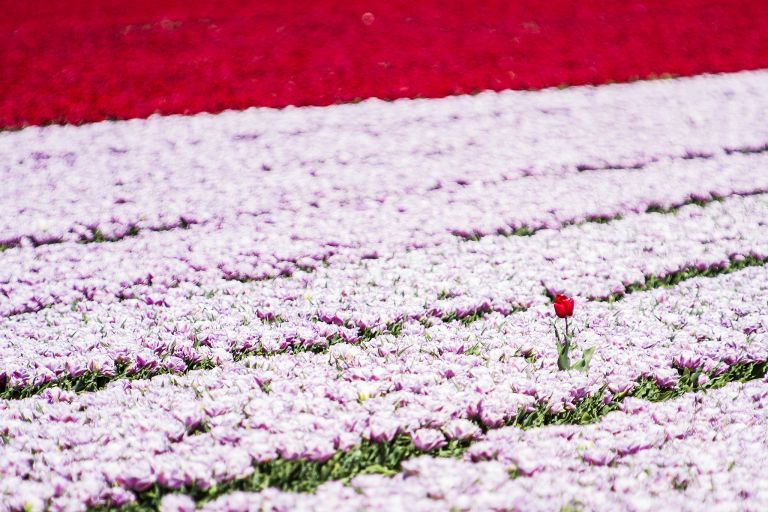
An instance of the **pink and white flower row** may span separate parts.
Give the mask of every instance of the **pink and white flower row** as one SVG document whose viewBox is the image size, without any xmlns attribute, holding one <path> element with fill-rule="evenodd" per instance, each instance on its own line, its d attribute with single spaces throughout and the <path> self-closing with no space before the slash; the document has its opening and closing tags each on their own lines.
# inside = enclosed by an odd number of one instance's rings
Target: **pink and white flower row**
<svg viewBox="0 0 768 512">
<path fill-rule="evenodd" d="M 742 384 L 737 382 L 719 390 L 686 395 L 673 401 L 657 403 L 627 399 L 620 410 L 610 414 L 597 424 L 584 426 L 553 426 L 525 431 L 509 427 L 490 432 L 470 448 L 464 460 L 423 457 L 405 462 L 402 473 L 392 478 L 376 475 L 359 476 L 346 485 L 335 481 L 321 486 L 315 494 L 293 494 L 270 489 L 260 493 L 231 493 L 201 508 L 206 512 L 232 512 L 262 510 L 365 511 L 407 510 L 422 511 L 463 510 L 519 510 L 542 511 L 572 509 L 601 511 L 702 510 L 762 510 L 768 508 L 768 481 L 764 476 L 764 459 L 768 448 L 768 379 Z M 188 497 L 173 495 L 166 497 L 161 510 L 186 511 L 195 508 Z"/>
<path fill-rule="evenodd" d="M 566 410 L 585 397 L 602 391 L 604 400 L 632 389 L 639 376 L 654 378 L 660 386 L 675 386 L 679 368 L 700 368 L 716 375 L 735 363 L 768 360 L 768 334 L 761 311 L 768 284 L 768 268 L 753 268 L 719 277 L 692 279 L 676 287 L 634 294 L 619 303 L 581 303 L 575 338 L 577 350 L 590 346 L 597 349 L 588 373 L 558 372 L 548 324 L 551 314 L 543 306 L 505 318 L 495 313 L 468 326 L 449 324 L 430 327 L 414 322 L 406 324 L 400 336 L 378 336 L 364 346 L 337 344 L 325 354 L 306 353 L 247 358 L 240 363 L 224 362 L 220 367 L 181 376 L 163 375 L 147 380 L 114 382 L 102 391 L 77 395 L 53 387 L 34 398 L 0 402 L 0 443 L 1 502 L 60 510 L 97 505 L 109 499 L 118 505 L 155 482 L 172 489 L 191 483 L 202 488 L 251 473 L 253 464 L 280 458 L 322 461 L 365 440 L 385 443 L 399 433 L 411 433 L 425 449 L 444 438 L 477 437 L 480 425 L 497 429 L 521 410 L 543 403 L 553 412 Z"/>
<path fill-rule="evenodd" d="M 182 283 L 211 284 L 226 279 L 263 279 L 321 267 L 325 261 L 333 266 L 385 258 L 410 250 L 456 243 L 456 234 L 469 235 L 513 231 L 515 227 L 553 228 L 594 217 L 611 217 L 645 211 L 650 205 L 673 206 L 691 199 L 768 191 L 768 153 L 746 155 L 736 154 L 705 160 L 682 160 L 656 163 L 643 170 L 607 170 L 556 176 L 531 177 L 487 186 L 476 184 L 439 199 L 434 193 L 421 193 L 405 202 L 387 205 L 334 207 L 331 212 L 306 212 L 293 209 L 265 217 L 251 217 L 166 232 L 150 232 L 115 243 L 85 244 L 66 243 L 37 247 L 13 248 L 0 253 L 0 314 L 9 315 L 38 310 L 52 304 L 70 304 L 76 300 L 108 300 L 149 294 L 147 286 L 159 294 Z"/>
<path fill-rule="evenodd" d="M 514 306 L 547 305 L 546 291 L 566 291 L 581 298 L 610 296 L 631 283 L 644 282 L 645 276 L 662 276 L 681 269 L 718 267 L 744 256 L 768 258 L 768 199 L 764 196 L 730 199 L 704 207 L 686 206 L 674 215 L 650 214 L 630 217 L 607 224 L 589 224 L 539 232 L 531 237 L 487 237 L 478 242 L 459 241 L 379 259 L 344 263 L 266 282 L 243 283 L 221 280 L 197 287 L 186 284 L 166 289 L 156 284 L 173 278 L 160 275 L 142 287 L 142 298 L 115 302 L 89 301 L 6 318 L 0 325 L 0 371 L 13 387 L 42 383 L 62 377 L 74 377 L 89 369 L 110 375 L 119 361 L 135 371 L 143 369 L 181 371 L 207 357 L 217 364 L 232 359 L 233 354 L 250 351 L 275 352 L 291 347 L 324 347 L 334 338 L 354 343 L 365 329 L 382 333 L 388 324 L 401 320 L 435 320 L 482 312 L 510 313 Z"/>
<path fill-rule="evenodd" d="M 469 189 L 476 194 L 528 175 L 549 176 L 552 182 L 591 168 L 631 168 L 669 159 L 722 155 L 729 150 L 762 148 L 768 141 L 768 74 L 764 70 L 723 75 L 599 87 L 577 87 L 562 91 L 488 93 L 431 100 L 369 101 L 356 105 L 276 110 L 258 109 L 214 115 L 176 116 L 75 126 L 50 126 L 0 134 L 0 210 L 0 243 L 76 241 L 98 229 L 107 238 L 125 236 L 133 225 L 141 229 L 173 229 L 185 223 L 216 223 L 241 216 L 253 216 L 261 225 L 278 221 L 285 233 L 291 219 L 346 218 L 335 211 L 380 211 L 383 216 L 397 215 L 399 209 L 433 209 L 423 219 L 435 218 L 434 207 L 463 201 Z M 492 216 L 497 227 L 506 226 L 499 214 L 509 210 L 509 201 Z M 307 235 L 298 224 L 290 234 Z M 421 224 L 410 214 L 410 227 Z"/>
</svg>

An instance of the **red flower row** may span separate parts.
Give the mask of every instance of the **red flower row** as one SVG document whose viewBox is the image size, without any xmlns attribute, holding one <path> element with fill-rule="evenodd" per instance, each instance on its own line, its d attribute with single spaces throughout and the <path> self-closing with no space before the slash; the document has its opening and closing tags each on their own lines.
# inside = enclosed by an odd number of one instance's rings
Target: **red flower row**
<svg viewBox="0 0 768 512">
<path fill-rule="evenodd" d="M 546 0 L 484 0 L 295 0 L 287 2 L 258 2 L 239 0 L 100 0 L 70 0 L 66 2 L 27 0 L 7 4 L 0 22 L 0 128 L 55 122 L 80 123 L 112 118 L 144 117 L 156 113 L 191 113 L 252 106 L 323 105 L 366 98 L 435 97 L 485 90 L 541 88 L 563 84 L 603 83 L 666 75 L 683 75 L 768 67 L 768 3 L 764 0 Z"/>
</svg>

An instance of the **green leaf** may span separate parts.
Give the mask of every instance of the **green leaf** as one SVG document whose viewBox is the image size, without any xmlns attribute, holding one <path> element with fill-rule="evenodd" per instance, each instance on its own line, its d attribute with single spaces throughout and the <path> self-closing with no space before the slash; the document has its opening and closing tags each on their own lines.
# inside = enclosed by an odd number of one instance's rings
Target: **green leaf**
<svg viewBox="0 0 768 512">
<path fill-rule="evenodd" d="M 594 347 L 584 350 L 582 357 L 573 367 L 575 369 L 579 371 L 587 371 L 594 351 Z"/>
</svg>

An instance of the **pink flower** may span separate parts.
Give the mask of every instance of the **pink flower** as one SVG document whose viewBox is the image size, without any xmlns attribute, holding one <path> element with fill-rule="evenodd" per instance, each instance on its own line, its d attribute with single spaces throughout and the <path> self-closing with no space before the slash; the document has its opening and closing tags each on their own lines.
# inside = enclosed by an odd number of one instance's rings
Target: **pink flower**
<svg viewBox="0 0 768 512">
<path fill-rule="evenodd" d="M 445 445 L 446 441 L 444 436 L 440 431 L 432 429 L 419 429 L 412 434 L 411 438 L 415 447 L 419 450 L 427 452 L 441 447 Z"/>
</svg>

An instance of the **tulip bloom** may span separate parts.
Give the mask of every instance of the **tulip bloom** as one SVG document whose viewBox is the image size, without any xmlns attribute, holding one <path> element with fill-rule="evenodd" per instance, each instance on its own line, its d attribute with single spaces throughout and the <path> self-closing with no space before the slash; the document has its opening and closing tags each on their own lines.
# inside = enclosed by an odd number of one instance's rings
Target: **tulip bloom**
<svg viewBox="0 0 768 512">
<path fill-rule="evenodd" d="M 595 348 L 589 348 L 584 351 L 580 360 L 575 363 L 571 363 L 569 352 L 570 352 L 574 333 L 569 327 L 569 323 L 568 318 L 573 316 L 575 302 L 573 298 L 563 295 L 556 295 L 554 303 L 554 307 L 556 316 L 565 320 L 565 329 L 562 338 L 561 338 L 556 325 L 553 323 L 555 334 L 558 357 L 557 365 L 559 370 L 569 370 L 574 369 L 580 371 L 587 371 L 590 360 Z"/>
<path fill-rule="evenodd" d="M 554 305 L 556 315 L 560 318 L 565 318 L 569 317 L 573 315 L 574 307 L 574 299 L 563 295 L 556 295 Z"/>
</svg>

